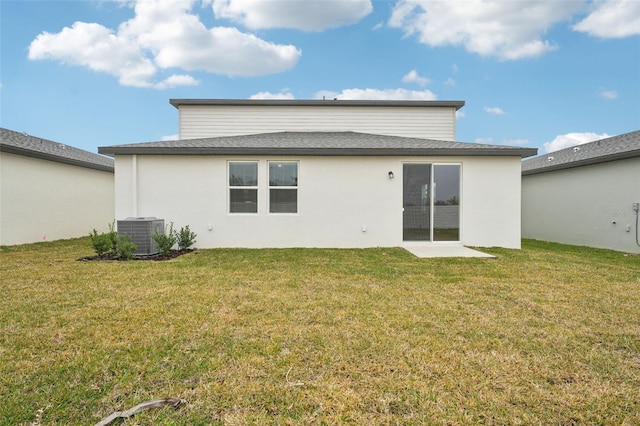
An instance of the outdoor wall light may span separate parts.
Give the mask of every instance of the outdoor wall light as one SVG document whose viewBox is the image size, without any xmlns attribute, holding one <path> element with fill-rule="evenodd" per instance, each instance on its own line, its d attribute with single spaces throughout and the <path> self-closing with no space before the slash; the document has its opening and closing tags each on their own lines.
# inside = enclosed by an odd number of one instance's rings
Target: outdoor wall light
<svg viewBox="0 0 640 426">
<path fill-rule="evenodd" d="M 394 174 L 393 171 L 389 171 L 388 174 L 389 179 L 393 179 L 394 178 Z"/>
</svg>

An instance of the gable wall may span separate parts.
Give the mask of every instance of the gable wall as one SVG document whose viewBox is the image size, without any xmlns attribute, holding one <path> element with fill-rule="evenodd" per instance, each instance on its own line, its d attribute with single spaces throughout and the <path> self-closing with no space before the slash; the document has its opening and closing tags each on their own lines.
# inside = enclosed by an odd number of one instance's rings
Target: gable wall
<svg viewBox="0 0 640 426">
<path fill-rule="evenodd" d="M 99 231 L 106 231 L 114 218 L 114 177 L 113 173 L 1 152 L 0 159 L 0 245 L 11 245 L 86 236 L 95 228 Z"/>
<path fill-rule="evenodd" d="M 208 137 L 241 135 L 287 131 L 350 131 L 397 136 L 426 138 L 451 141 L 455 141 L 455 107 L 387 107 L 339 106 L 334 107 L 324 106 L 295 106 L 181 105 L 179 109 L 179 139 L 188 139 Z"/>
<path fill-rule="evenodd" d="M 640 157 L 538 174 L 522 176 L 522 227 L 523 237 L 547 241 L 611 249 L 633 253 L 640 253 L 640 248 L 635 242 L 636 217 L 632 209 L 632 203 L 640 201 Z"/>
<path fill-rule="evenodd" d="M 157 217 L 173 223 L 176 229 L 187 225 L 198 234 L 196 246 L 201 248 L 224 247 L 353 247 L 402 246 L 402 162 L 418 162 L 462 164 L 461 239 L 465 245 L 520 248 L 520 159 L 516 157 L 279 157 L 250 156 L 222 157 L 201 155 L 165 156 L 117 155 L 116 160 L 116 218 L 139 217 Z M 258 161 L 260 181 L 258 192 L 259 211 L 257 215 L 228 214 L 227 160 L 241 161 Z M 268 214 L 267 164 L 269 160 L 299 161 L 298 215 Z M 389 179 L 388 171 L 394 171 L 395 179 Z"/>
</svg>

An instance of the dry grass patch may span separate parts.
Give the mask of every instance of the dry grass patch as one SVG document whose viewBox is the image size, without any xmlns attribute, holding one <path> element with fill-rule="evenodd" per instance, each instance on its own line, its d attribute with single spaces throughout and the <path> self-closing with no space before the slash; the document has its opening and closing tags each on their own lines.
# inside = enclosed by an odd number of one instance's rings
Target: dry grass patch
<svg viewBox="0 0 640 426">
<path fill-rule="evenodd" d="M 200 250 L 167 262 L 76 262 L 91 250 L 88 239 L 0 248 L 0 270 L 3 294 L 0 302 L 0 417 L 7 424 L 93 424 L 114 411 L 124 410 L 144 401 L 169 396 L 189 401 L 177 411 L 166 409 L 142 412 L 126 424 L 470 424 L 639 424 L 640 415 L 640 258 L 615 252 L 527 241 L 522 250 L 490 249 L 497 259 L 418 259 L 401 249 L 333 250 L 307 249 L 267 250 Z"/>
</svg>

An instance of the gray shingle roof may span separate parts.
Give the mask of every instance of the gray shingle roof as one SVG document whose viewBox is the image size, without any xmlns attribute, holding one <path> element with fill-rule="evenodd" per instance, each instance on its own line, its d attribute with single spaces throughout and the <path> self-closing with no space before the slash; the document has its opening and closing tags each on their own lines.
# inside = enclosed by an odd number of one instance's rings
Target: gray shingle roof
<svg viewBox="0 0 640 426">
<path fill-rule="evenodd" d="M 86 151 L 60 143 L 3 128 L 0 128 L 0 152 L 5 152 L 30 157 L 77 166 L 110 172 L 114 172 L 114 159 Z"/>
<path fill-rule="evenodd" d="M 263 155 L 336 156 L 438 156 L 446 155 L 457 156 L 513 156 L 528 157 L 537 153 L 537 149 L 424 139 L 351 132 L 279 132 L 260 134 L 153 142 L 100 147 L 99 152 L 105 154 L 138 154 L 183 155 L 193 154 L 208 155 Z"/>
<path fill-rule="evenodd" d="M 236 106 L 240 105 L 261 106 L 311 106 L 334 107 L 356 106 L 365 107 L 373 106 L 398 107 L 453 107 L 457 110 L 461 108 L 465 105 L 465 101 L 413 100 L 320 100 L 264 99 L 170 99 L 170 104 L 177 108 L 182 105 L 222 105 L 227 106 L 232 105 Z"/>
<path fill-rule="evenodd" d="M 570 168 L 636 157 L 640 157 L 640 130 L 560 150 L 525 160 L 522 163 L 522 174 L 527 175 L 548 172 Z"/>
</svg>

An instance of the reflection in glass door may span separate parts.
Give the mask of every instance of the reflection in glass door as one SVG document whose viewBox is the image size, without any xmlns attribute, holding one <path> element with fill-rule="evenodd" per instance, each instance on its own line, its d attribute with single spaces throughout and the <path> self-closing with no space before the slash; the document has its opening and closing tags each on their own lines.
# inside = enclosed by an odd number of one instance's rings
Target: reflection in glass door
<svg viewBox="0 0 640 426">
<path fill-rule="evenodd" d="M 431 174 L 431 164 L 403 164 L 403 241 L 431 241 L 431 204 L 430 200 Z"/>
<path fill-rule="evenodd" d="M 434 183 L 433 188 L 433 241 L 460 241 L 460 165 L 441 165 L 437 164 L 433 166 L 433 179 Z"/>
</svg>

